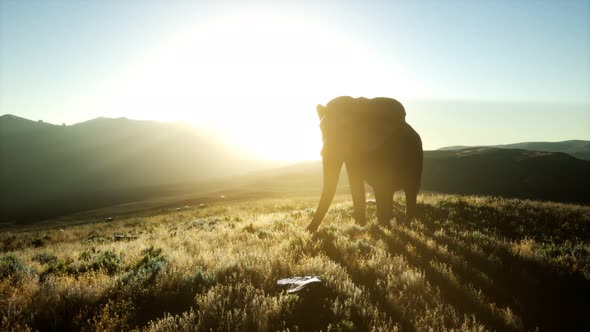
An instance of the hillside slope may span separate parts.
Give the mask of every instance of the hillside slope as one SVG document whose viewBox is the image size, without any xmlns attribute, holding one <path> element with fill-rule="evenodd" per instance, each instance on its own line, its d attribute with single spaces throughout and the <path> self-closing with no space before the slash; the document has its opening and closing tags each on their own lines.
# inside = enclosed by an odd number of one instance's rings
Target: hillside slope
<svg viewBox="0 0 590 332">
<path fill-rule="evenodd" d="M 462 194 L 478 194 L 568 202 L 579 202 L 586 203 L 590 202 L 590 193 L 587 189 L 590 185 L 590 162 L 578 159 L 564 153 L 542 152 L 493 148 L 470 148 L 456 151 L 431 151 L 426 153 L 423 177 L 423 189 L 428 190 Z"/>
<path fill-rule="evenodd" d="M 417 219 L 409 223 L 392 222 L 387 228 L 377 225 L 374 205 L 369 206 L 367 227 L 359 227 L 353 220 L 353 209 L 349 196 L 339 196 L 316 234 L 310 235 L 305 229 L 313 214 L 317 198 L 268 199 L 213 203 L 202 209 L 160 212 L 144 216 L 133 215 L 113 221 L 71 226 L 52 225 L 27 231 L 0 232 L 0 313 L 3 330 L 112 331 L 277 331 L 429 331 L 589 331 L 590 325 L 590 207 L 566 204 L 435 194 L 420 194 Z M 279 279 L 309 275 L 319 276 L 322 282 L 295 294 L 286 294 L 286 286 L 276 285 Z M 396 217 L 403 214 L 403 199 L 398 195 L 394 203 Z"/>
<path fill-rule="evenodd" d="M 201 181 L 217 177 L 243 173 L 263 167 L 263 163 L 254 161 L 217 141 L 200 133 L 187 125 L 130 120 L 123 118 L 116 119 L 100 118 L 70 126 L 60 126 L 36 122 L 10 115 L 5 115 L 0 118 L 0 196 L 3 217 L 23 216 L 36 217 L 136 199 L 148 193 L 161 191 L 159 186 L 190 181 Z"/>
</svg>

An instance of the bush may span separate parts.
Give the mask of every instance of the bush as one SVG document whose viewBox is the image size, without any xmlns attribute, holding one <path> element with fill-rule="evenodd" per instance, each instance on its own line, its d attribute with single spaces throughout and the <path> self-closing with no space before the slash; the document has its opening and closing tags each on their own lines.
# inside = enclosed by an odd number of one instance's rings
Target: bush
<svg viewBox="0 0 590 332">
<path fill-rule="evenodd" d="M 27 270 L 20 258 L 13 254 L 9 254 L 0 258 L 0 280 L 7 278 L 18 272 L 23 272 Z"/>
<path fill-rule="evenodd" d="M 116 274 L 121 268 L 123 261 L 122 257 L 114 252 L 109 250 L 103 251 L 98 250 L 92 258 L 92 261 L 88 264 L 83 264 L 78 268 L 78 272 L 96 271 L 101 270 L 105 271 L 107 274 L 112 275 Z M 87 257 L 83 252 L 81 256 Z"/>
<path fill-rule="evenodd" d="M 33 261 L 36 261 L 41 264 L 48 264 L 57 262 L 57 256 L 55 255 L 44 252 L 40 252 L 42 253 L 35 254 L 32 258 Z"/>
<path fill-rule="evenodd" d="M 154 281 L 157 275 L 164 271 L 168 262 L 161 248 L 156 249 L 152 246 L 143 251 L 143 258 L 129 271 L 118 280 L 124 284 L 135 283 L 145 284 Z"/>
<path fill-rule="evenodd" d="M 79 262 L 75 264 L 72 260 L 66 261 L 58 260 L 56 256 L 43 253 L 37 255 L 32 259 L 39 261 L 45 261 L 48 265 L 47 269 L 40 274 L 41 280 L 44 281 L 48 275 L 59 273 L 75 275 L 91 271 L 103 271 L 110 275 L 114 275 L 122 269 L 123 261 L 122 256 L 112 251 L 108 250 L 103 251 L 92 248 L 93 249 L 83 251 L 79 256 Z"/>
<path fill-rule="evenodd" d="M 45 245 L 45 240 L 41 238 L 37 238 L 39 239 L 36 239 L 31 242 L 32 244 L 35 248 L 39 248 Z"/>
<path fill-rule="evenodd" d="M 367 241 L 363 239 L 360 239 L 355 242 L 351 246 L 354 253 L 358 254 L 362 256 L 366 256 L 372 252 L 372 245 Z"/>
<path fill-rule="evenodd" d="M 86 331 L 121 331 L 130 330 L 130 326 L 135 310 L 133 303 L 126 299 L 115 301 L 109 300 L 106 304 L 102 305 L 98 313 L 90 320 L 89 319 L 84 329 Z"/>
<path fill-rule="evenodd" d="M 296 296 L 280 294 L 273 296 L 265 293 L 262 289 L 256 288 L 251 284 L 239 279 L 230 278 L 227 284 L 217 284 L 204 293 L 195 295 L 195 302 L 198 306 L 196 329 L 205 330 L 235 330 L 252 331 L 285 330 L 285 323 L 291 317 L 295 302 Z"/>
<path fill-rule="evenodd" d="M 54 274 L 58 274 L 62 273 L 69 274 L 73 274 L 77 273 L 77 269 L 73 268 L 74 267 L 69 266 L 69 264 L 61 260 L 58 260 L 51 262 L 48 266 L 40 275 L 40 279 L 41 281 L 45 281 L 49 275 Z"/>
</svg>

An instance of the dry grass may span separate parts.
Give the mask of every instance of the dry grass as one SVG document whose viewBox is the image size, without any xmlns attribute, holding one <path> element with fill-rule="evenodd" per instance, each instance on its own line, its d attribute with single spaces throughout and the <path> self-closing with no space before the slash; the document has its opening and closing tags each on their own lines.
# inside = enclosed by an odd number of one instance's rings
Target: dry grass
<svg viewBox="0 0 590 332">
<path fill-rule="evenodd" d="M 452 330 L 463 331 L 483 330 L 586 329 L 590 326 L 590 208 L 581 206 L 494 198 L 424 195 L 419 198 L 420 216 L 408 226 L 393 221 L 389 230 L 376 225 L 374 207 L 369 207 L 370 224 L 361 228 L 352 221 L 352 204 L 343 197 L 333 206 L 318 233 L 310 235 L 303 230 L 312 216 L 316 199 L 267 199 L 211 205 L 203 209 L 176 211 L 148 217 L 135 217 L 72 227 L 0 233 L 0 330 L 83 330 L 94 331 L 145 330 L 154 331 L 313 330 L 336 331 Z M 275 283 L 279 278 L 319 274 L 325 286 L 289 296 Z M 399 213 L 403 202 L 399 199 L 394 203 Z M 125 235 L 124 240 L 116 241 L 115 235 Z"/>
</svg>

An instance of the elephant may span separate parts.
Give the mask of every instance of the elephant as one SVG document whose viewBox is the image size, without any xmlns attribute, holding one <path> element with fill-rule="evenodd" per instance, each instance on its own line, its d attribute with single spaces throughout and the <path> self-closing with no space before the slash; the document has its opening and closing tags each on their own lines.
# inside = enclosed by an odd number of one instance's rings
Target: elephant
<svg viewBox="0 0 590 332">
<path fill-rule="evenodd" d="M 312 220 L 306 229 L 312 233 L 316 231 L 328 210 L 335 194 L 342 165 L 346 166 L 353 203 L 353 215 L 356 222 L 363 227 L 366 223 L 365 182 L 373 187 L 377 209 L 377 217 L 379 224 L 388 227 L 393 215 L 393 196 L 395 191 L 404 189 L 406 197 L 406 211 L 404 221 L 415 216 L 417 195 L 420 188 L 423 163 L 423 154 L 422 141 L 419 135 L 405 120 L 406 113 L 403 105 L 395 99 L 381 97 L 369 99 L 340 96 L 324 105 L 317 105 L 317 112 L 319 117 L 323 143 L 322 154 L 323 172 L 323 187 L 319 203 Z"/>
</svg>

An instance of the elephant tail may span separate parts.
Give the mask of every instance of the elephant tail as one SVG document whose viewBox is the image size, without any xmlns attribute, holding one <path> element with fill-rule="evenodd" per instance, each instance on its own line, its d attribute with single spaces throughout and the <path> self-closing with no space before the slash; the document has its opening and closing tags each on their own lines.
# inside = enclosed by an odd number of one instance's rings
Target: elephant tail
<svg viewBox="0 0 590 332">
<path fill-rule="evenodd" d="M 423 170 L 423 163 L 424 155 L 423 151 L 422 142 L 420 137 L 418 134 L 417 138 L 418 138 L 419 149 L 417 173 L 417 185 L 419 189 L 421 186 L 421 181 Z"/>
</svg>

